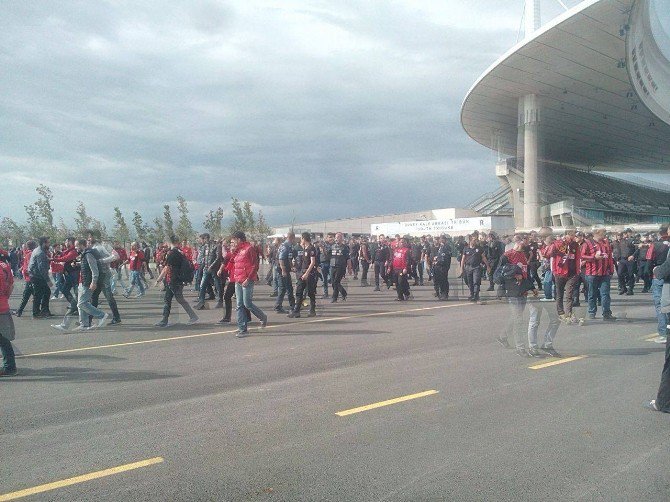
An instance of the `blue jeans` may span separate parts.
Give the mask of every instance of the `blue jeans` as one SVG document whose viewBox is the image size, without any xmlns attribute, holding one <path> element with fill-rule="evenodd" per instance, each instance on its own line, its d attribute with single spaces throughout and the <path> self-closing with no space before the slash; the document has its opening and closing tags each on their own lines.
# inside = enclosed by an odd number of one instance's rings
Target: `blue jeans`
<svg viewBox="0 0 670 502">
<path fill-rule="evenodd" d="M 199 302 L 204 302 L 206 293 L 208 288 L 211 283 L 215 290 L 215 296 L 217 293 L 220 300 L 224 297 L 223 296 L 221 281 L 214 271 L 203 270 L 202 281 L 200 285 L 199 296 Z"/>
<path fill-rule="evenodd" d="M 516 349 L 524 349 L 525 347 L 526 331 L 523 324 L 525 307 L 527 302 L 527 296 L 521 296 L 519 297 L 508 297 L 510 309 L 508 323 L 506 331 L 506 335 L 507 339 L 513 333 Z"/>
<path fill-rule="evenodd" d="M 529 319 L 528 334 L 529 348 L 538 348 L 538 331 L 540 324 L 543 311 L 547 313 L 549 319 L 549 323 L 545 332 L 544 337 L 543 347 L 548 348 L 553 347 L 553 342 L 560 325 L 560 321 L 558 317 L 556 309 L 553 304 L 549 304 L 540 302 L 528 302 L 529 310 Z"/>
<path fill-rule="evenodd" d="M 128 289 L 128 288 L 123 280 L 122 275 L 122 268 L 120 267 L 117 269 L 111 269 L 111 289 L 115 293 L 117 284 L 120 284 L 124 291 Z"/>
<path fill-rule="evenodd" d="M 279 271 L 279 284 L 277 300 L 276 299 L 275 309 L 278 309 L 282 308 L 283 301 L 285 296 L 287 295 L 290 308 L 293 309 L 295 304 L 295 299 L 293 285 L 291 275 L 289 271 L 285 277 Z"/>
<path fill-rule="evenodd" d="M 597 300 L 599 296 L 602 303 L 602 310 L 604 315 L 611 314 L 611 298 L 610 294 L 611 280 L 611 276 L 599 276 L 585 275 L 588 293 L 588 314 L 595 316 L 597 311 Z"/>
<path fill-rule="evenodd" d="M 104 312 L 91 304 L 91 300 L 93 295 L 93 292 L 82 284 L 79 285 L 78 304 L 80 326 L 89 326 L 89 316 L 99 319 L 101 319 L 105 316 Z M 102 284 L 98 284 L 98 287 L 102 287 Z"/>
<path fill-rule="evenodd" d="M 273 265 L 272 281 L 273 293 L 274 294 L 278 295 L 281 273 L 276 266 Z"/>
<path fill-rule="evenodd" d="M 328 294 L 328 284 L 330 268 L 330 264 L 326 262 L 327 263 L 322 263 L 320 264 L 321 272 L 323 280 L 323 294 L 327 296 Z"/>
<path fill-rule="evenodd" d="M 127 292 L 128 296 L 132 292 L 135 286 L 137 286 L 139 290 L 139 295 L 144 295 L 144 286 L 142 282 L 141 277 L 140 271 L 131 271 L 131 285 Z"/>
<path fill-rule="evenodd" d="M 4 337 L 2 333 L 0 333 L 0 350 L 2 354 L 3 366 L 5 370 L 10 371 L 14 371 L 16 368 L 14 351 L 11 342 L 8 338 Z"/>
<path fill-rule="evenodd" d="M 54 278 L 55 288 L 53 293 L 53 297 L 56 298 L 64 291 L 65 283 L 65 278 L 63 273 L 54 273 Z"/>
<path fill-rule="evenodd" d="M 547 270 L 544 274 L 543 281 L 543 291 L 546 299 L 553 299 L 553 274 L 551 270 Z"/>
<path fill-rule="evenodd" d="M 247 318 L 245 307 L 259 319 L 262 320 L 267 318 L 263 311 L 253 303 L 253 295 L 254 283 L 250 281 L 247 286 L 243 286 L 239 283 L 235 283 L 236 304 L 238 329 L 243 332 L 247 332 L 247 324 L 251 320 Z"/>
<path fill-rule="evenodd" d="M 651 290 L 658 323 L 657 329 L 659 336 L 667 336 L 667 327 L 669 320 L 667 314 L 661 312 L 661 298 L 664 281 L 661 279 L 654 278 L 652 282 Z"/>
</svg>

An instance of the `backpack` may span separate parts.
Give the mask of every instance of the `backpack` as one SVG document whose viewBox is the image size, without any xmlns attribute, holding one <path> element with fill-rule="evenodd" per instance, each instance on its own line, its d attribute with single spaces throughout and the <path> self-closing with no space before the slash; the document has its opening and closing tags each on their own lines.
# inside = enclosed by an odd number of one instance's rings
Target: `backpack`
<svg viewBox="0 0 670 502">
<path fill-rule="evenodd" d="M 506 262 L 504 264 L 500 264 L 495 271 L 493 275 L 493 283 L 500 285 L 504 285 L 506 281 L 514 280 L 516 275 L 521 275 L 522 273 L 521 269 L 517 265 Z"/>
<path fill-rule="evenodd" d="M 195 273 L 193 263 L 189 260 L 186 257 L 181 251 L 178 251 L 181 257 L 181 262 L 178 273 L 177 273 L 175 278 L 177 283 L 184 284 L 189 284 L 193 282 Z"/>
</svg>

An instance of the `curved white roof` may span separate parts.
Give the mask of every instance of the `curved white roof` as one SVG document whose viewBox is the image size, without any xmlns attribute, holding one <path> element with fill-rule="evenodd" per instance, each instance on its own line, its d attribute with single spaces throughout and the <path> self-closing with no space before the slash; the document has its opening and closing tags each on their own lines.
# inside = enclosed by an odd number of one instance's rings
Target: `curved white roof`
<svg viewBox="0 0 670 502">
<path fill-rule="evenodd" d="M 506 155 L 516 156 L 518 99 L 527 94 L 538 94 L 542 104 L 540 132 L 544 140 L 543 159 L 572 165 L 587 166 L 600 171 L 657 172 L 670 170 L 670 126 L 653 115 L 641 102 L 631 83 L 626 65 L 626 29 L 634 0 L 587 0 L 557 18 L 506 53 L 479 78 L 467 94 L 461 110 L 461 122 L 468 135 L 486 147 L 497 148 Z"/>
</svg>

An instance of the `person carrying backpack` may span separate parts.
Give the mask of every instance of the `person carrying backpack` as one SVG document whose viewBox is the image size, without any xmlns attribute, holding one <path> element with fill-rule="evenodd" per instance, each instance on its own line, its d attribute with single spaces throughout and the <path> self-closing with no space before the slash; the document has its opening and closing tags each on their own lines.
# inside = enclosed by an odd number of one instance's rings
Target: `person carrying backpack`
<svg viewBox="0 0 670 502">
<path fill-rule="evenodd" d="M 183 291 L 184 285 L 193 281 L 194 272 L 192 263 L 179 249 L 179 240 L 174 234 L 170 238 L 170 248 L 166 255 L 165 266 L 156 280 L 156 287 L 161 281 L 165 281 L 165 290 L 163 314 L 162 319 L 154 325 L 158 327 L 168 327 L 173 297 L 181 305 L 189 316 L 189 320 L 186 324 L 191 326 L 200 320 L 183 296 Z"/>
<path fill-rule="evenodd" d="M 513 238 L 513 248 L 503 254 L 500 264 L 494 275 L 494 281 L 502 283 L 510 306 L 510 316 L 504 337 L 500 336 L 496 337 L 497 341 L 506 348 L 510 348 L 509 337 L 513 333 L 515 344 L 515 354 L 521 357 L 544 357 L 530 342 L 526 350 L 527 328 L 524 322 L 524 314 L 527 303 L 528 292 L 532 291 L 533 295 L 538 296 L 533 281 L 529 280 L 527 255 L 524 251 L 526 244 L 525 236 L 517 233 Z"/>
</svg>

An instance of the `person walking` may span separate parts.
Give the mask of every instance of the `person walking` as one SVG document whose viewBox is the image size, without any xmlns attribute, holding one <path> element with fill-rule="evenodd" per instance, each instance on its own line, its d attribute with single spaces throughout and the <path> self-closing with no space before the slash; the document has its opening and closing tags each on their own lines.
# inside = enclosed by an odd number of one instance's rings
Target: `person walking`
<svg viewBox="0 0 670 502">
<path fill-rule="evenodd" d="M 19 307 L 16 311 L 16 316 L 21 317 L 25 308 L 34 292 L 33 284 L 32 284 L 28 270 L 28 266 L 31 254 L 38 244 L 33 240 L 29 240 L 25 245 L 23 251 L 23 262 L 20 269 L 24 280 L 24 288 L 21 301 Z"/>
<path fill-rule="evenodd" d="M 82 240 L 78 240 L 76 245 L 81 254 L 81 264 L 80 277 L 77 306 L 78 310 L 79 325 L 74 331 L 83 331 L 103 327 L 107 322 L 109 315 L 96 307 L 92 303 L 93 292 L 102 286 L 101 282 L 100 269 L 98 265 L 98 253 L 93 247 L 94 243 L 90 240 L 86 241 Z M 69 330 L 75 316 L 68 311 L 60 324 L 51 326 L 62 331 Z M 97 319 L 97 324 L 91 324 L 91 318 Z"/>
<path fill-rule="evenodd" d="M 435 292 L 439 301 L 447 301 L 449 297 L 449 285 L 448 276 L 451 264 L 452 256 L 452 250 L 449 244 L 448 244 L 446 235 L 441 235 L 439 241 L 439 247 L 434 255 L 432 268 Z"/>
<path fill-rule="evenodd" d="M 310 309 L 308 317 L 312 317 L 316 316 L 316 292 L 317 276 L 316 249 L 312 243 L 310 234 L 307 232 L 301 233 L 301 245 L 303 249 L 303 255 L 300 269 L 297 273 L 297 278 L 296 301 L 293 311 L 287 316 L 293 318 L 300 318 L 302 303 L 306 296 L 310 298 Z"/>
<path fill-rule="evenodd" d="M 557 240 L 549 246 L 545 251 L 545 257 L 552 259 L 552 271 L 556 284 L 556 299 L 557 313 L 560 319 L 569 324 L 576 322 L 576 319 L 573 313 L 573 307 L 574 291 L 578 282 L 580 270 L 580 249 L 575 239 L 575 231 L 571 230 L 567 230 L 563 238 Z"/>
<path fill-rule="evenodd" d="M 145 293 L 143 284 L 141 280 L 141 274 L 144 261 L 144 253 L 141 251 L 137 242 L 132 242 L 130 253 L 128 259 L 131 276 L 131 282 L 130 287 L 125 292 L 123 296 L 129 298 L 135 286 L 138 286 L 139 292 L 136 298 L 142 297 Z"/>
<path fill-rule="evenodd" d="M 293 261 L 295 234 L 289 231 L 285 240 L 281 245 L 278 250 L 277 258 L 279 278 L 279 285 L 278 294 L 274 310 L 278 313 L 288 313 L 283 307 L 283 300 L 287 294 L 290 310 L 294 310 L 295 300 L 292 280 L 290 274 Z"/>
<path fill-rule="evenodd" d="M 331 303 L 336 303 L 340 294 L 343 301 L 346 301 L 348 293 L 341 284 L 346 272 L 352 273 L 352 265 L 350 257 L 350 251 L 349 246 L 345 243 L 343 233 L 337 232 L 335 238 L 335 242 L 331 247 L 331 257 L 330 266 L 331 272 L 333 293 Z"/>
<path fill-rule="evenodd" d="M 245 232 L 235 231 L 231 237 L 231 246 L 236 248 L 231 257 L 231 281 L 235 283 L 235 289 L 237 313 L 237 320 L 238 330 L 236 335 L 239 339 L 248 336 L 248 324 L 250 320 L 246 313 L 245 308 L 247 309 L 260 319 L 263 329 L 267 324 L 267 315 L 253 303 L 253 296 L 254 284 L 258 279 L 258 255 L 246 238 Z"/>
<path fill-rule="evenodd" d="M 482 263 L 488 269 L 490 269 L 489 263 L 484 253 L 484 248 L 479 241 L 478 236 L 473 234 L 469 241 L 469 245 L 463 249 L 461 261 L 461 271 L 466 280 L 470 292 L 469 301 L 480 304 L 480 292 L 482 276 Z"/>
<path fill-rule="evenodd" d="M 588 319 L 595 319 L 597 310 L 597 297 L 601 299 L 604 320 L 613 321 L 617 319 L 612 315 L 610 290 L 611 286 L 611 277 L 614 272 L 614 261 L 612 255 L 612 250 L 609 242 L 605 237 L 605 229 L 596 229 L 593 233 L 593 238 L 584 240 L 581 247 L 581 259 L 585 265 L 584 271 L 588 298 Z"/>
<path fill-rule="evenodd" d="M 658 313 L 663 315 L 666 323 L 666 330 L 670 329 L 670 252 L 666 248 L 664 260 L 662 253 L 658 255 L 658 262 L 660 264 L 653 269 L 653 284 L 658 282 L 663 282 Z M 660 382 L 659 388 L 656 399 L 650 401 L 646 406 L 652 410 L 670 413 L 670 342 L 668 339 L 666 331 L 666 342 L 665 359 Z M 665 231 L 665 236 L 667 240 L 667 227 L 660 232 Z"/>
<path fill-rule="evenodd" d="M 170 247 L 165 260 L 165 265 L 156 279 L 155 286 L 157 287 L 161 281 L 165 282 L 164 304 L 162 316 L 162 319 L 154 325 L 158 327 L 169 327 L 169 317 L 171 312 L 172 300 L 175 299 L 183 308 L 189 317 L 188 325 L 192 325 L 198 322 L 199 318 L 183 296 L 183 289 L 186 282 L 193 279 L 191 264 L 179 249 L 179 239 L 173 235 L 170 238 Z"/>
<path fill-rule="evenodd" d="M 49 274 L 50 270 L 49 260 L 47 256 L 47 252 L 49 248 L 49 237 L 40 237 L 37 246 L 32 252 L 28 266 L 28 271 L 33 289 L 33 318 L 43 318 L 54 317 L 49 308 L 50 289 L 53 285 Z"/>
<path fill-rule="evenodd" d="M 9 307 L 9 299 L 12 293 L 14 284 L 14 275 L 9 260 L 9 255 L 0 251 L 0 351 L 2 355 L 2 366 L 0 369 L 0 377 L 7 377 L 16 375 L 17 371 L 14 351 L 11 342 L 15 337 L 15 331 L 12 316 Z"/>
</svg>

